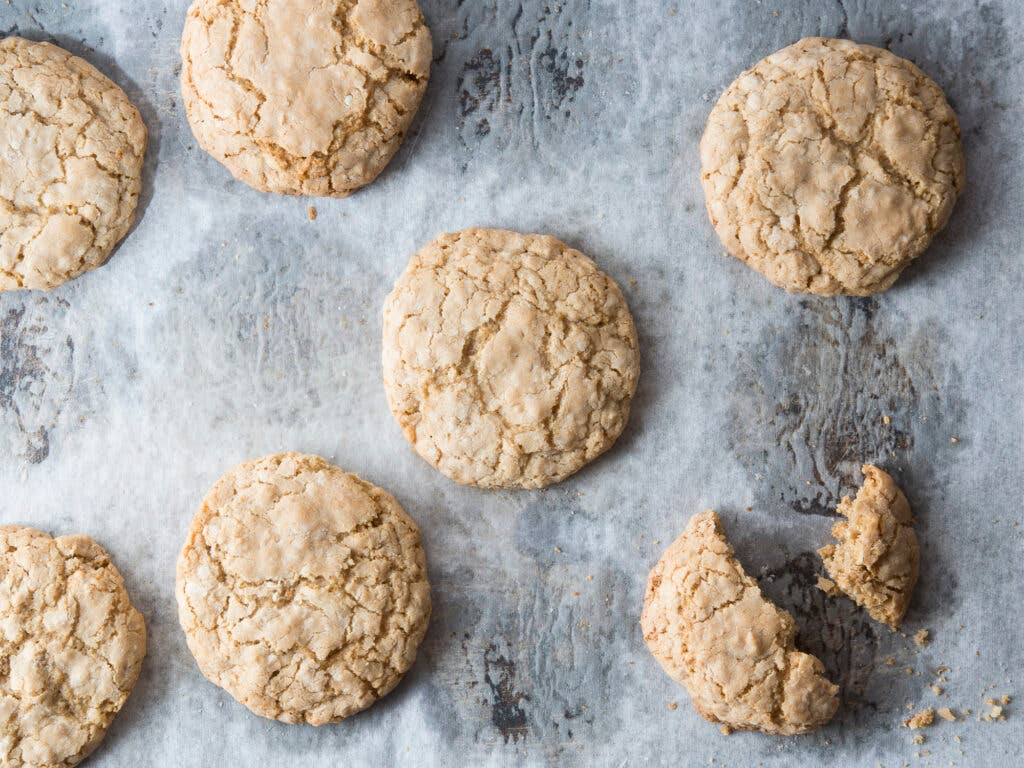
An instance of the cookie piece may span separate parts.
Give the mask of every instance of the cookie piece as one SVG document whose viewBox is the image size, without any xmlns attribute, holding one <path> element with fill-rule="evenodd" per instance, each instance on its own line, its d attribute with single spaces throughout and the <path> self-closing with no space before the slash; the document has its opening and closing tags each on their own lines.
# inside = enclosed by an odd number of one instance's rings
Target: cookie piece
<svg viewBox="0 0 1024 768">
<path fill-rule="evenodd" d="M 710 721 L 724 724 L 727 728 L 758 730 L 771 734 L 791 735 L 806 732 L 826 724 L 838 707 L 838 687 L 824 677 L 824 667 L 816 657 L 795 650 L 796 627 L 791 616 L 768 601 L 735 558 L 715 512 L 707 510 L 692 517 L 683 534 L 666 551 L 649 575 L 641 622 L 646 644 L 669 676 L 686 687 L 698 712 Z"/>
<path fill-rule="evenodd" d="M 818 550 L 834 586 L 865 608 L 873 618 L 896 629 L 907 609 L 919 575 L 919 547 L 913 527 L 913 519 L 907 499 L 889 474 L 870 464 L 861 467 L 865 479 L 854 500 L 844 497 L 838 507 L 838 513 L 845 518 L 834 525 L 831 532 L 840 543 L 826 546 Z"/>
<path fill-rule="evenodd" d="M 53 537 L 28 527 L 0 526 L 0 747 L 0 764 L 12 768 L 51 768 L 76 765 L 95 749 L 136 683 L 146 649 L 146 630 L 143 617 L 131 604 L 121 576 L 103 549 L 87 535 Z"/>
<path fill-rule="evenodd" d="M 806 38 L 765 58 L 730 84 L 711 112 L 701 143 L 702 181 L 710 219 L 727 250 L 786 290 L 823 295 L 868 295 L 889 289 L 909 262 L 923 252 L 937 231 L 945 225 L 964 182 L 964 162 L 958 123 L 940 88 L 912 63 L 885 50 L 845 40 Z"/>
<path fill-rule="evenodd" d="M 176 590 L 180 619 L 190 649 L 204 675 L 258 715 L 291 723 L 323 724 L 338 721 L 366 708 L 392 690 L 412 664 L 431 615 L 430 593 L 418 528 L 391 495 L 316 456 L 284 453 L 240 464 L 221 478 L 208 494 L 193 521 L 178 562 Z"/>
<path fill-rule="evenodd" d="M 392 412 L 418 454 L 458 483 L 489 487 L 540 488 L 563 479 L 608 449 L 626 424 L 640 369 L 636 331 L 621 291 L 589 258 L 554 238 L 492 229 L 472 229 L 440 236 L 415 255 L 384 304 L 383 380 Z"/>
<path fill-rule="evenodd" d="M 103 264 L 133 224 L 147 139 L 146 126 L 124 92 L 92 65 L 54 45 L 10 37 L 0 40 L 0 181 L 0 290 L 51 289 Z"/>
<path fill-rule="evenodd" d="M 430 35 L 416 0 L 268 0 L 257 5 L 234 0 L 195 0 L 188 12 L 181 43 L 181 88 L 188 120 L 201 147 L 226 166 L 234 176 L 259 190 L 276 193 L 345 197 L 375 179 L 397 151 L 413 119 L 427 85 L 432 51 Z"/>
</svg>

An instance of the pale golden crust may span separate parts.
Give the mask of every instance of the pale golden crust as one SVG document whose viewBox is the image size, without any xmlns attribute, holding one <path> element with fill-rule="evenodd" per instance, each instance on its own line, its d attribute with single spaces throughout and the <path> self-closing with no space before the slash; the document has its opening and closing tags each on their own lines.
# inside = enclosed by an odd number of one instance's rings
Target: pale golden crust
<svg viewBox="0 0 1024 768">
<path fill-rule="evenodd" d="M 755 729 L 767 733 L 788 735 L 806 732 L 827 723 L 838 707 L 838 687 L 825 679 L 823 666 L 817 658 L 794 649 L 796 628 L 790 615 L 766 600 L 755 581 L 745 573 L 725 538 L 715 511 L 707 511 L 693 516 L 683 534 L 671 545 L 650 573 L 641 622 L 645 640 L 653 655 L 672 678 L 686 687 L 698 712 L 707 719 L 735 729 Z"/>
<path fill-rule="evenodd" d="M 137 680 L 146 648 L 146 632 L 143 617 L 131 604 L 120 575 L 103 549 L 87 535 L 53 537 L 30 528 L 0 526 L 0 765 L 12 768 L 53 768 L 76 765 L 97 746 Z"/>
<path fill-rule="evenodd" d="M 307 722 L 316 725 L 338 721 L 364 709 L 392 690 L 412 664 L 429 619 L 431 605 L 424 555 L 417 527 L 391 495 L 316 456 L 284 453 L 245 463 L 231 470 L 212 488 L 195 517 L 178 562 L 176 590 L 180 621 L 202 673 L 258 715 L 291 723 Z"/>
<path fill-rule="evenodd" d="M 589 258 L 551 237 L 488 229 L 473 229 L 440 236 L 415 255 L 384 304 L 383 379 L 391 410 L 417 452 L 452 480 L 485 487 L 542 487 L 565 478 L 609 448 L 624 428 L 640 371 L 636 330 L 620 289 Z"/>
<path fill-rule="evenodd" d="M 913 518 L 906 498 L 890 475 L 872 465 L 863 465 L 862 470 L 866 478 L 853 501 L 844 496 L 838 508 L 838 513 L 846 518 L 833 525 L 832 534 L 840 543 L 820 548 L 819 553 L 835 586 L 865 608 L 871 616 L 895 629 L 899 624 L 908 607 L 919 572 L 919 547 L 913 527 Z"/>
<path fill-rule="evenodd" d="M 946 223 L 964 182 L 964 162 L 957 119 L 938 86 L 913 64 L 882 49 L 843 40 L 808 38 L 774 53 L 737 78 L 713 108 L 701 143 L 702 177 L 708 213 L 726 249 L 782 288 L 805 293 L 866 295 L 886 290 Z"/>
<path fill-rule="evenodd" d="M 187 116 L 198 143 L 238 178 L 257 189 L 277 193 L 344 197 L 376 178 L 397 151 L 419 105 L 428 81 L 432 41 L 416 0 L 195 0 L 189 10 L 181 40 L 181 87 Z"/>
<path fill-rule="evenodd" d="M 9 36 L 0 42 L 0 179 L 0 290 L 50 289 L 103 264 L 132 225 L 141 183 L 141 172 L 146 146 L 146 130 L 139 113 L 122 90 L 89 63 L 53 45 Z"/>
</svg>

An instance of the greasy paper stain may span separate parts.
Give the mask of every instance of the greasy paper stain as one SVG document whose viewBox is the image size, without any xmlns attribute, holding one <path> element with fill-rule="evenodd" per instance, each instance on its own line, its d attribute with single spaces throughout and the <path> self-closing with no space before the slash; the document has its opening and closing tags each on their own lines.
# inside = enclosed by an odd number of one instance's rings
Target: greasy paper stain
<svg viewBox="0 0 1024 768">
<path fill-rule="evenodd" d="M 49 456 L 53 431 L 73 385 L 74 343 L 69 335 L 49 332 L 49 322 L 55 314 L 62 317 L 68 307 L 66 301 L 44 297 L 40 299 L 29 299 L 0 315 L 0 442 L 6 443 L 11 454 L 34 464 L 42 463 Z"/>
<path fill-rule="evenodd" d="M 826 300 L 802 299 L 795 315 L 783 328 L 771 327 L 739 356 L 731 393 L 729 438 L 732 449 L 760 486 L 764 501 L 802 513 L 832 515 L 841 496 L 861 483 L 860 466 L 867 461 L 893 469 L 912 459 L 919 433 L 932 431 L 940 420 L 953 422 L 962 409 L 954 391 L 945 391 L 936 372 L 936 339 L 925 336 L 903 338 L 881 328 L 878 299 Z M 887 328 L 899 323 L 898 318 L 886 317 Z"/>
<path fill-rule="evenodd" d="M 799 650 L 812 654 L 823 662 L 829 679 L 840 686 L 843 701 L 849 704 L 860 703 L 872 706 L 871 702 L 864 701 L 864 694 L 876 665 L 877 642 L 876 627 L 863 611 L 850 600 L 831 598 L 817 587 L 817 577 L 823 571 L 820 559 L 815 552 L 802 552 L 775 569 L 767 569 L 760 575 L 759 584 L 769 598 L 792 614 L 798 627 L 797 646 Z"/>
<path fill-rule="evenodd" d="M 501 734 L 505 743 L 516 742 L 527 737 L 529 731 L 526 713 L 522 705 L 527 699 L 526 695 L 516 690 L 516 663 L 499 652 L 495 644 L 490 644 L 484 654 L 484 679 L 491 692 L 491 721 Z"/>
</svg>

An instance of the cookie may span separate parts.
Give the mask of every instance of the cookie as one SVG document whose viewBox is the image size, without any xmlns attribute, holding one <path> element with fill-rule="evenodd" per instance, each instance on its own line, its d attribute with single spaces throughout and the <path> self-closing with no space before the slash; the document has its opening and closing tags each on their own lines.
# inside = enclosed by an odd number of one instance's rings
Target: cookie
<svg viewBox="0 0 1024 768">
<path fill-rule="evenodd" d="M 35 289 L 49 290 L 102 265 L 133 224 L 147 139 L 146 126 L 124 92 L 92 65 L 54 45 L 10 37 L 0 40 L 0 179 L 0 290 Z"/>
<path fill-rule="evenodd" d="M 845 518 L 833 525 L 832 534 L 840 543 L 823 547 L 819 551 L 827 571 L 835 586 L 867 610 L 873 618 L 896 630 L 906 611 L 919 575 L 919 549 L 910 508 L 906 498 L 891 476 L 869 463 L 861 468 L 865 479 L 854 500 L 844 496 L 836 511 Z"/>
<path fill-rule="evenodd" d="M 735 558 L 715 512 L 706 511 L 693 516 L 682 534 L 666 551 L 649 575 L 641 622 L 645 642 L 669 676 L 686 687 L 698 712 L 707 719 L 734 729 L 758 730 L 772 734 L 790 735 L 810 731 L 828 722 L 838 707 L 838 687 L 825 679 L 823 666 L 817 658 L 794 649 L 796 627 L 791 616 L 768 601 Z"/>
<path fill-rule="evenodd" d="M 12 768 L 52 768 L 76 765 L 96 748 L 116 714 L 122 708 L 138 677 L 146 648 L 146 630 L 143 617 L 131 604 L 121 576 L 102 547 L 86 535 L 54 537 L 30 528 L 0 525 L 0 747 L 0 765 Z"/>
<path fill-rule="evenodd" d="M 486 487 L 540 488 L 563 479 L 610 448 L 626 424 L 640 369 L 636 331 L 621 291 L 589 258 L 554 238 L 489 229 L 472 229 L 439 237 L 415 255 L 384 304 L 383 380 L 392 412 L 417 453 L 456 482 Z"/>
<path fill-rule="evenodd" d="M 427 85 L 432 49 L 430 35 L 416 0 L 270 0 L 256 4 L 232 0 L 195 0 L 188 12 L 181 43 L 181 88 L 187 117 L 200 146 L 227 167 L 234 176 L 259 190 L 277 193 L 345 197 L 375 179 L 397 151 L 413 119 Z"/>
<path fill-rule="evenodd" d="M 190 648 L 203 674 L 256 714 L 289 723 L 322 724 L 339 721 L 368 707 L 393 689 L 412 665 L 429 620 L 432 603 L 418 528 L 390 494 L 314 455 L 283 453 L 240 464 L 220 479 L 208 494 L 193 521 L 178 562 L 176 591 L 180 620 Z"/>
<path fill-rule="evenodd" d="M 731 83 L 712 110 L 701 143 L 702 179 L 709 218 L 726 249 L 782 288 L 801 293 L 868 295 L 888 289 L 907 265 L 925 250 L 935 234 L 945 225 L 964 182 L 964 161 L 957 119 L 939 87 L 912 63 L 882 49 L 845 40 L 806 38 L 769 56 Z"/>
</svg>

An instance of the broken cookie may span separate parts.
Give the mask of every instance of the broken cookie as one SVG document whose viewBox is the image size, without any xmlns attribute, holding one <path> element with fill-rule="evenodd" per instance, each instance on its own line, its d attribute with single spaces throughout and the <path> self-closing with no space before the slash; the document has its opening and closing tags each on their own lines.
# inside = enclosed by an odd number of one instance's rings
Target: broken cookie
<svg viewBox="0 0 1024 768">
<path fill-rule="evenodd" d="M 650 573 L 641 621 L 644 637 L 653 655 L 672 678 L 686 687 L 698 712 L 709 720 L 736 729 L 759 730 L 766 733 L 787 735 L 808 732 L 826 723 L 838 708 L 838 687 L 824 677 L 824 667 L 818 658 L 795 649 L 796 628 L 792 617 L 765 598 L 754 579 L 745 573 L 724 535 L 716 512 L 706 511 L 694 516 L 681 536 L 671 545 Z"/>
<path fill-rule="evenodd" d="M 836 588 L 864 607 L 873 618 L 895 629 L 906 612 L 919 572 L 919 551 L 910 508 L 905 496 L 889 475 L 873 465 L 863 465 L 865 480 L 853 501 L 845 496 L 836 510 L 845 518 L 833 525 L 832 534 L 840 543 L 823 547 L 819 551 L 829 575 Z"/>
</svg>

